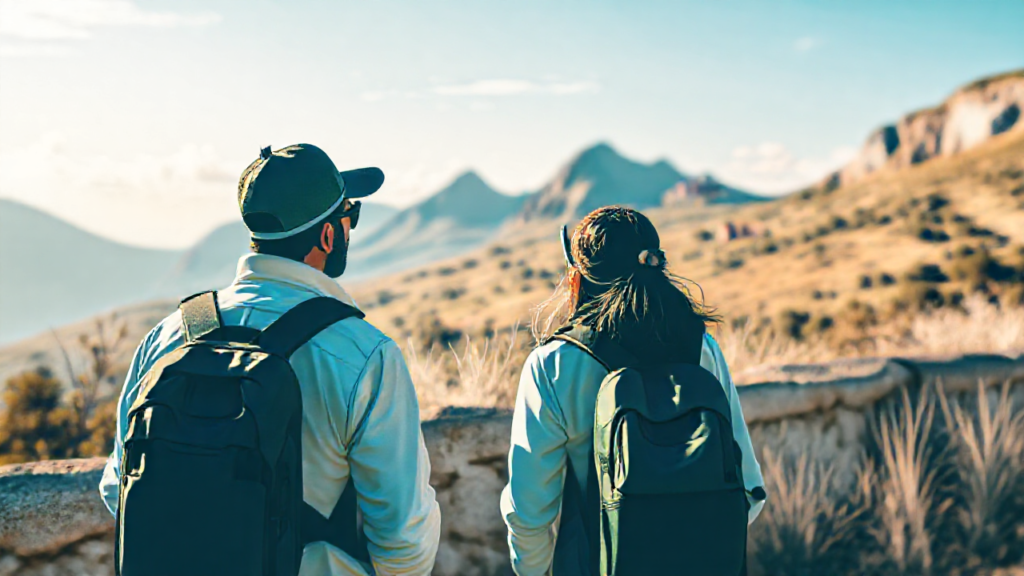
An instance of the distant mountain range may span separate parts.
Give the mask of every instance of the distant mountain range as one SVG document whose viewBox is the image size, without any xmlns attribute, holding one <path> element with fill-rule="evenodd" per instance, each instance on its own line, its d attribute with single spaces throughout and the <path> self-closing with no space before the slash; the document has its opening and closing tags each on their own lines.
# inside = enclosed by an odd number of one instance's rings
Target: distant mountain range
<svg viewBox="0 0 1024 576">
<path fill-rule="evenodd" d="M 248 234 L 241 221 L 221 225 L 188 250 L 160 250 L 130 246 L 102 238 L 39 210 L 14 201 L 0 199 L 0 343 L 5 343 L 117 307 L 158 298 L 179 298 L 202 290 L 227 286 L 234 276 L 237 259 L 248 250 Z M 362 211 L 359 229 L 371 232 L 398 211 L 394 207 L 371 203 Z"/>
<path fill-rule="evenodd" d="M 765 199 L 728 187 L 707 176 L 692 177 L 682 174 L 664 160 L 647 165 L 626 158 L 602 142 L 573 157 L 541 191 L 515 196 L 498 193 L 474 172 L 467 172 L 424 201 L 403 210 L 371 203 L 364 206 L 345 277 L 349 282 L 420 265 L 468 252 L 493 239 L 508 224 L 554 219 L 568 224 L 598 206 L 620 203 L 642 209 L 680 201 L 743 203 Z M 155 250 L 129 246 L 103 239 L 30 207 L 0 199 L 0 344 L 117 307 L 156 298 L 179 298 L 198 291 L 226 286 L 233 278 L 237 259 L 248 250 L 248 233 L 240 221 L 220 226 L 187 250 Z"/>
<path fill-rule="evenodd" d="M 53 327 L 117 306 L 154 297 L 155 279 L 173 266 L 181 254 L 175 251 L 138 248 L 103 239 L 38 210 L 12 201 L 0 200 L 0 343 Z"/>
<path fill-rule="evenodd" d="M 647 165 L 622 157 L 607 143 L 601 143 L 583 151 L 561 169 L 550 183 L 528 198 L 520 215 L 523 220 L 554 218 L 570 222 L 599 207 L 612 204 L 625 204 L 640 209 L 658 206 L 689 196 L 716 203 L 741 203 L 767 200 L 765 198 L 724 186 L 707 177 L 690 177 L 679 172 L 664 159 Z M 699 186 L 699 182 L 712 182 L 715 186 Z"/>
<path fill-rule="evenodd" d="M 526 197 L 505 195 L 496 191 L 473 172 L 466 172 L 454 180 L 451 184 L 426 200 L 400 212 L 354 247 L 350 264 L 351 277 L 356 278 L 391 272 L 452 256 L 472 249 L 491 239 L 497 230 L 520 210 Z"/>
</svg>

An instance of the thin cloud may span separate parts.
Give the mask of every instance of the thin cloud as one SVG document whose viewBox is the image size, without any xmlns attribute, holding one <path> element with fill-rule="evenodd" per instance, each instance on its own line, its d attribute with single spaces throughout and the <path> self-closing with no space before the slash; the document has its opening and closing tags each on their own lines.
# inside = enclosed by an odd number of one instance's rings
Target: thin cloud
<svg viewBox="0 0 1024 576">
<path fill-rule="evenodd" d="M 730 162 L 722 173 L 729 181 L 741 186 L 767 193 L 779 193 L 788 192 L 811 184 L 820 180 L 833 171 L 844 165 L 854 157 L 857 151 L 854 147 L 844 146 L 834 149 L 825 157 L 798 157 L 782 143 L 769 141 L 753 145 L 738 146 L 733 150 Z"/>
<path fill-rule="evenodd" d="M 809 36 L 805 36 L 796 40 L 793 45 L 794 50 L 798 52 L 807 52 L 821 45 L 821 40 Z"/>
<path fill-rule="evenodd" d="M 0 44 L 0 57 L 10 58 L 29 57 L 54 57 L 65 56 L 72 53 L 67 47 L 48 43 L 40 43 L 33 42 L 29 43 L 8 43 Z"/>
<path fill-rule="evenodd" d="M 479 98 L 501 97 L 534 94 L 544 94 L 560 96 L 597 92 L 602 87 L 596 82 L 590 81 L 568 82 L 554 82 L 540 83 L 527 80 L 509 79 L 492 79 L 477 81 L 465 84 L 435 86 L 429 89 L 407 91 L 388 89 L 366 91 L 360 94 L 361 100 L 372 103 L 402 98 L 411 100 L 434 96 L 474 97 Z M 476 101 L 470 107 L 475 110 L 490 109 L 491 105 Z"/>
<path fill-rule="evenodd" d="M 437 86 L 432 89 L 433 93 L 444 96 L 474 96 L 483 97 L 506 96 L 529 94 L 543 94 L 566 95 L 595 92 L 601 88 L 598 83 L 589 81 L 562 83 L 550 83 L 542 84 L 526 80 L 508 79 L 491 79 L 489 80 L 481 80 L 466 84 L 456 85 Z"/>
<path fill-rule="evenodd" d="M 131 0 L 3 0 L 0 4 L 0 36 L 32 41 L 49 40 L 82 40 L 91 38 L 95 29 L 105 27 L 147 27 L 156 28 L 199 27 L 215 24 L 222 19 L 219 14 L 212 12 L 185 13 L 165 11 L 148 11 L 138 6 Z"/>
</svg>

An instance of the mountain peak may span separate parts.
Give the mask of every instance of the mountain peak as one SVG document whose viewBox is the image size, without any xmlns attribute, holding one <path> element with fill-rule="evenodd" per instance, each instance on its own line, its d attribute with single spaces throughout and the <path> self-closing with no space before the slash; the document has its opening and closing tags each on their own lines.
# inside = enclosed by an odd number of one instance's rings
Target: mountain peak
<svg viewBox="0 0 1024 576">
<path fill-rule="evenodd" d="M 470 169 L 457 176 L 448 187 L 449 188 L 457 186 L 476 185 L 482 185 L 487 186 L 485 181 L 475 171 Z"/>
<path fill-rule="evenodd" d="M 459 175 L 449 184 L 423 203 L 424 206 L 451 204 L 464 204 L 474 205 L 487 201 L 495 196 L 502 196 L 496 191 L 474 171 L 470 170 Z"/>
</svg>

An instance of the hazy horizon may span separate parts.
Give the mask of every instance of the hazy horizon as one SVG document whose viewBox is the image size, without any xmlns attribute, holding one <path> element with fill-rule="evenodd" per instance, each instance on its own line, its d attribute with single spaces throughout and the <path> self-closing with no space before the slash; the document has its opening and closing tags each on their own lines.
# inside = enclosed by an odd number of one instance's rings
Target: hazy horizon
<svg viewBox="0 0 1024 576">
<path fill-rule="evenodd" d="M 727 5 L 660 1 L 628 6 L 608 1 L 522 2 L 514 6 L 456 0 L 429 6 L 407 1 L 324 4 L 262 0 L 246 3 L 150 0 L 0 0 L 0 196 L 24 202 L 104 237 L 134 245 L 185 248 L 221 223 L 236 219 L 235 190 L 238 175 L 263 146 L 310 142 L 324 147 L 342 169 L 377 164 L 388 176 L 376 201 L 405 207 L 436 191 L 466 170 L 474 170 L 496 189 L 509 195 L 539 189 L 573 154 L 597 142 L 610 142 L 622 155 L 645 163 L 664 158 L 685 174 L 711 173 L 724 182 L 759 194 L 779 194 L 816 181 L 850 157 L 873 129 L 917 108 L 936 105 L 959 86 L 986 75 L 1024 66 L 1019 30 L 1024 8 L 1018 1 L 869 3 L 835 6 L 792 0 L 767 5 L 748 0 Z"/>
</svg>

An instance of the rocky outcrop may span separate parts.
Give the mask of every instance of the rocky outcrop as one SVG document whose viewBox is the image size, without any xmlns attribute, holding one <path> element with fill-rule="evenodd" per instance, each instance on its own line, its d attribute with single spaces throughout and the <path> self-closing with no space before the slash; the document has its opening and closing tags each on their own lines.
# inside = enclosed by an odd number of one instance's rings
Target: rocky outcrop
<svg viewBox="0 0 1024 576">
<path fill-rule="evenodd" d="M 828 179 L 832 186 L 849 184 L 862 179 L 869 174 L 884 169 L 899 169 L 924 162 L 937 156 L 947 156 L 970 149 L 997 135 L 1024 127 L 1020 118 L 1024 102 L 1024 69 L 977 81 L 958 90 L 939 107 L 912 112 L 893 124 L 882 127 L 871 135 L 856 158 Z"/>
<path fill-rule="evenodd" d="M 1024 355 L 975 355 L 946 359 L 864 359 L 823 364 L 768 367 L 737 375 L 737 380 L 756 383 L 739 387 L 739 394 L 755 446 L 793 457 L 804 454 L 833 466 L 838 480 L 851 480 L 854 467 L 871 443 L 871 421 L 890 400 L 907 392 L 913 395 L 923 386 L 940 386 L 945 394 L 967 404 L 980 385 L 996 392 L 995 384 L 1011 383 L 1014 405 L 1024 404 Z M 112 521 L 96 493 L 103 459 L 46 462 L 0 467 L 0 576 L 112 574 Z M 447 409 L 423 428 L 432 463 L 431 481 L 436 489 L 444 520 L 435 574 L 477 576 L 509 574 L 505 533 L 498 507 L 499 493 L 507 481 L 506 463 L 511 417 L 507 411 L 488 409 Z"/>
</svg>

